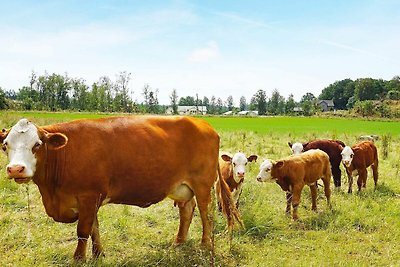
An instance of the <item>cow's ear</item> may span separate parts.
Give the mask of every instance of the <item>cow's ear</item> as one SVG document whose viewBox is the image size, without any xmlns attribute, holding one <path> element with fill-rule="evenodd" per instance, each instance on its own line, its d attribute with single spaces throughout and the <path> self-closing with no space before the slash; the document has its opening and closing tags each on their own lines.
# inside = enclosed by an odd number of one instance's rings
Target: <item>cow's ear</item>
<svg viewBox="0 0 400 267">
<path fill-rule="evenodd" d="M 258 157 L 257 155 L 252 155 L 247 158 L 248 162 L 256 161 Z"/>
<path fill-rule="evenodd" d="M 68 140 L 67 136 L 63 135 L 65 134 L 57 133 L 46 133 L 44 140 L 46 143 L 49 149 L 55 150 L 63 147 L 67 144 Z"/>
<path fill-rule="evenodd" d="M 0 143 L 3 143 L 4 140 L 7 136 L 9 131 L 3 128 L 0 134 Z"/>
<path fill-rule="evenodd" d="M 225 154 L 222 154 L 221 157 L 224 161 L 229 162 L 231 162 L 232 158 L 229 156 Z"/>
<path fill-rule="evenodd" d="M 293 144 L 290 142 L 288 142 L 288 145 L 291 149 Z"/>
<path fill-rule="evenodd" d="M 275 165 L 278 169 L 279 168 L 283 167 L 284 163 L 283 161 L 279 161 L 275 163 Z"/>
</svg>

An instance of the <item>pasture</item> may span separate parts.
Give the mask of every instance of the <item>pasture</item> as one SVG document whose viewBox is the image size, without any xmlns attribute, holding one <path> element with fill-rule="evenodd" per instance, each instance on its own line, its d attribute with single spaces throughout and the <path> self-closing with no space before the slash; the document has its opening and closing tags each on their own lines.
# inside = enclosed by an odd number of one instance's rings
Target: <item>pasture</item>
<svg viewBox="0 0 400 267">
<path fill-rule="evenodd" d="M 353 119 L 286 117 L 238 118 L 205 117 L 208 122 L 221 134 L 221 150 L 233 152 L 240 150 L 247 154 L 257 154 L 259 158 L 256 163 L 250 163 L 244 184 L 240 207 L 245 229 L 236 228 L 231 239 L 224 231 L 226 221 L 217 210 L 213 209 L 215 250 L 214 256 L 200 247 L 201 233 L 201 224 L 197 208 L 189 232 L 188 243 L 177 248 L 171 248 L 179 223 L 178 210 L 169 199 L 145 209 L 132 206 L 116 205 L 106 205 L 99 210 L 100 233 L 106 257 L 98 260 L 89 260 L 82 266 L 210 266 L 212 261 L 219 266 L 400 266 L 400 122 L 370 121 Z M 277 184 L 260 183 L 255 180 L 260 162 L 265 158 L 278 159 L 291 154 L 287 142 L 305 141 L 317 138 L 332 138 L 339 139 L 350 145 L 357 142 L 357 136 L 366 134 L 377 134 L 381 137 L 376 143 L 380 158 L 378 188 L 374 191 L 373 182 L 370 171 L 367 181 L 367 189 L 359 193 L 347 194 L 347 179 L 342 165 L 342 191 L 335 191 L 332 182 L 332 210 L 328 208 L 321 188 L 318 193 L 318 213 L 311 211 L 310 193 L 308 187 L 304 187 L 299 209 L 300 221 L 294 222 L 285 215 L 285 194 Z M 34 184 L 20 185 L 7 179 L 5 173 L 6 158 L 2 152 L 0 158 L 0 255 L 0 266 L 64 266 L 73 264 L 72 256 L 76 245 L 76 224 L 63 224 L 55 222 L 46 215 L 39 192 Z M 0 117 L 0 127 L 10 127 L 20 118 L 27 117 L 39 125 L 87 117 L 101 117 L 105 114 L 73 113 L 37 113 L 1 112 Z"/>
</svg>

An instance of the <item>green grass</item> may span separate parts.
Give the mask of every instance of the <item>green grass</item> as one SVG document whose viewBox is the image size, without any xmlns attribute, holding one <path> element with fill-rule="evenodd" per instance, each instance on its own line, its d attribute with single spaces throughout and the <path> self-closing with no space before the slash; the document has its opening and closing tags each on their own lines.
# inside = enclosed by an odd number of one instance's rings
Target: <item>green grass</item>
<svg viewBox="0 0 400 267">
<path fill-rule="evenodd" d="M 248 154 L 255 153 L 259 155 L 258 163 L 249 163 L 240 208 L 245 226 L 244 230 L 236 229 L 230 246 L 229 237 L 224 233 L 225 219 L 214 209 L 215 233 L 215 265 L 221 266 L 400 266 L 400 183 L 399 179 L 400 165 L 400 154 L 399 123 L 359 120 L 308 118 L 230 118 L 206 117 L 208 121 L 217 129 L 221 136 L 221 150 L 233 152 L 241 150 Z M 359 194 L 355 193 L 350 195 L 346 193 L 347 181 L 342 173 L 342 188 L 340 192 L 333 190 L 331 211 L 327 206 L 321 189 L 319 193 L 317 213 L 311 212 L 310 189 L 304 188 L 299 209 L 300 220 L 296 222 L 285 216 L 285 194 L 277 184 L 260 184 L 255 179 L 259 164 L 263 158 L 279 159 L 290 154 L 286 141 L 303 141 L 314 138 L 338 138 L 350 144 L 355 143 L 359 134 L 386 134 L 392 138 L 387 139 L 388 159 L 382 160 L 382 140 L 376 142 L 380 156 L 380 175 L 377 190 L 373 191 L 373 182 L 370 173 L 367 182 L 367 188 Z M 166 200 L 143 210 L 137 207 L 120 205 L 106 205 L 99 210 L 100 232 L 106 257 L 97 261 L 89 260 L 83 266 L 210 266 L 210 254 L 200 247 L 201 233 L 201 223 L 197 209 L 190 229 L 188 242 L 181 247 L 174 249 L 170 246 L 176 234 L 179 223 L 178 209 L 173 207 L 172 200 Z M 40 195 L 35 185 L 21 186 L 5 178 L 5 166 L 7 162 L 4 154 L 0 154 L 0 256 L 0 266 L 68 266 L 73 264 L 72 256 L 76 245 L 76 223 L 64 224 L 55 222 L 45 214 Z M 21 117 L 28 117 L 40 125 L 78 118 L 104 116 L 103 114 L 75 113 L 4 113 L 0 113 L 0 127 L 9 127 Z"/>
</svg>

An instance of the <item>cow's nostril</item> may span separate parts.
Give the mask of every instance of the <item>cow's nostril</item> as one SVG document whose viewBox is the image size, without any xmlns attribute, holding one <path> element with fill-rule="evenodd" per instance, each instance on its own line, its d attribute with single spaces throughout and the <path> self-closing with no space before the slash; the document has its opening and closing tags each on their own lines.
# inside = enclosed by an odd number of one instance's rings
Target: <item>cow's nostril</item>
<svg viewBox="0 0 400 267">
<path fill-rule="evenodd" d="M 25 168 L 24 166 L 20 166 L 18 172 L 19 170 L 19 173 L 23 172 Z"/>
</svg>

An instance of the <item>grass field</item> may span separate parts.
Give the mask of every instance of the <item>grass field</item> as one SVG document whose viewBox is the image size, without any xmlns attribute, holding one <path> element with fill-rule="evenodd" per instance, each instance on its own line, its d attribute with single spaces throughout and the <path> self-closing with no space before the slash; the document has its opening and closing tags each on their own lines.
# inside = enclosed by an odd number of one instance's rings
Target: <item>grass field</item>
<svg viewBox="0 0 400 267">
<path fill-rule="evenodd" d="M 234 152 L 241 150 L 248 154 L 254 153 L 260 156 L 256 164 L 249 164 L 240 207 L 245 226 L 244 230 L 236 229 L 230 244 L 228 235 L 224 234 L 225 220 L 218 212 L 214 210 L 215 230 L 215 265 L 222 266 L 400 266 L 400 145 L 400 123 L 358 120 L 291 117 L 237 118 L 206 117 L 207 121 L 215 127 L 221 136 L 221 150 Z M 342 191 L 333 190 L 331 211 L 327 205 L 320 189 L 318 203 L 318 213 L 311 212 L 310 189 L 304 188 L 299 210 L 300 221 L 296 222 L 285 216 L 285 194 L 277 184 L 260 184 L 255 179 L 259 164 L 263 158 L 277 159 L 289 155 L 288 141 L 304 141 L 316 138 L 338 138 L 349 144 L 354 144 L 360 134 L 378 134 L 382 138 L 376 142 L 380 158 L 378 190 L 373 191 L 373 182 L 369 173 L 366 190 L 360 193 L 346 194 L 347 180 L 342 173 Z M 97 261 L 87 261 L 83 266 L 210 266 L 211 255 L 200 247 L 201 224 L 197 209 L 190 229 L 188 242 L 184 246 L 174 249 L 170 247 L 177 231 L 179 222 L 178 211 L 169 199 L 145 209 L 121 205 L 106 205 L 99 210 L 100 232 L 106 257 Z M 5 178 L 6 157 L 1 152 L 0 159 L 0 256 L 0 266 L 67 266 L 73 264 L 72 256 L 76 245 L 76 223 L 64 224 L 55 222 L 45 214 L 40 195 L 35 185 L 21 186 Z M 28 117 L 39 125 L 87 117 L 101 117 L 105 114 L 32 113 L 2 112 L 0 116 L 0 127 L 9 127 L 22 117 Z M 389 155 L 383 159 L 384 147 Z"/>
</svg>

